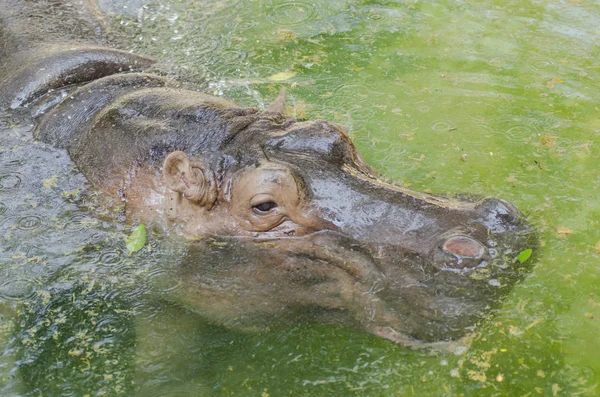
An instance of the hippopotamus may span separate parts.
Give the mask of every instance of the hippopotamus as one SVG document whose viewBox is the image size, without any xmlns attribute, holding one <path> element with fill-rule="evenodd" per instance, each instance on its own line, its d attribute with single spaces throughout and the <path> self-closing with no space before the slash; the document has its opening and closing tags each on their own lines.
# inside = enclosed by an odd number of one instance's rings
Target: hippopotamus
<svg viewBox="0 0 600 397">
<path fill-rule="evenodd" d="M 384 180 L 362 159 L 343 125 L 321 120 L 298 121 L 285 115 L 285 89 L 267 109 L 242 107 L 224 99 L 181 87 L 175 81 L 148 70 L 159 70 L 153 59 L 114 48 L 95 4 L 91 1 L 32 2 L 23 0 L 1 0 L 0 5 L 0 108 L 35 122 L 34 138 L 63 149 L 94 188 L 123 203 L 127 219 L 133 223 L 144 222 L 167 235 L 180 236 L 190 249 L 178 266 L 181 286 L 173 298 L 220 324 L 241 329 L 256 329 L 277 321 L 316 320 L 351 326 L 404 345 L 459 339 L 524 275 L 525 265 L 516 260 L 520 252 L 534 245 L 533 231 L 517 208 L 505 199 L 486 197 L 456 198 L 417 192 Z"/>
</svg>

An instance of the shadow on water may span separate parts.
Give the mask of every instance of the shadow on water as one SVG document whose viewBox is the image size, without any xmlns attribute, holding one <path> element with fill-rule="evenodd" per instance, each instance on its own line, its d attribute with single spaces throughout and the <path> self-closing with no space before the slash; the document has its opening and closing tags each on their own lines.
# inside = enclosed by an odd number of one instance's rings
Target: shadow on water
<svg viewBox="0 0 600 397">
<path fill-rule="evenodd" d="M 173 74 L 198 83 L 206 92 L 231 98 L 244 105 L 261 107 L 285 84 L 290 95 L 290 112 L 300 118 L 320 118 L 347 124 L 353 140 L 367 161 L 388 177 L 416 190 L 456 194 L 467 193 L 506 198 L 521 208 L 538 227 L 542 239 L 534 270 L 468 338 L 443 350 L 408 350 L 348 328 L 311 323 L 247 334 L 210 325 L 190 311 L 164 299 L 177 287 L 168 276 L 185 249 L 156 239 L 150 230 L 150 246 L 129 257 L 123 239 L 131 228 L 92 194 L 64 152 L 31 140 L 31 127 L 8 115 L 0 115 L 0 337 L 7 345 L 0 363 L 2 395 L 71 395 L 107 391 L 106 395 L 175 396 L 212 395 L 407 395 L 500 395 L 597 396 L 600 379 L 600 296 L 598 290 L 600 243 L 599 105 L 600 7 L 591 1 L 505 2 L 378 2 L 213 1 L 203 2 L 103 0 L 99 4 L 109 13 L 116 34 L 129 50 L 161 58 Z"/>
</svg>

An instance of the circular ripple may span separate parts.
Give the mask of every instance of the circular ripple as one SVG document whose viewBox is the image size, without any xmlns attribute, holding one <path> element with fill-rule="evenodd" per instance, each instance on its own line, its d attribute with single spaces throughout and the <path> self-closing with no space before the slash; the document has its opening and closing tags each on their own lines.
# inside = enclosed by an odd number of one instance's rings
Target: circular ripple
<svg viewBox="0 0 600 397">
<path fill-rule="evenodd" d="M 375 114 L 375 110 L 371 108 L 365 107 L 355 107 L 350 109 L 349 108 L 349 113 L 352 117 L 353 121 L 358 122 L 367 122 L 373 119 L 373 117 Z"/>
<path fill-rule="evenodd" d="M 535 71 L 548 71 L 553 70 L 556 66 L 555 62 L 553 60 L 549 59 L 533 59 L 530 64 L 530 68 Z"/>
<path fill-rule="evenodd" d="M 430 128 L 435 131 L 442 132 L 447 132 L 455 128 L 453 124 L 449 122 L 445 121 L 441 120 L 443 121 L 436 121 L 431 124 Z"/>
<path fill-rule="evenodd" d="M 17 188 L 21 185 L 22 181 L 19 175 L 15 174 L 5 174 L 0 176 L 0 190 L 7 190 Z"/>
<path fill-rule="evenodd" d="M 280 26 L 295 26 L 303 24 L 313 20 L 316 18 L 317 13 L 314 5 L 307 3 L 294 1 L 280 4 L 273 7 L 270 11 L 268 17 L 271 23 Z"/>
<path fill-rule="evenodd" d="M 34 283 L 32 280 L 22 279 L 9 279 L 0 285 L 0 301 L 20 301 L 26 298 L 32 294 Z"/>
<path fill-rule="evenodd" d="M 4 215 L 8 210 L 8 206 L 5 204 L 1 202 L 0 203 L 0 215 Z"/>
<path fill-rule="evenodd" d="M 513 141 L 522 141 L 530 137 L 535 131 L 530 126 L 524 125 L 516 125 L 507 129 L 505 135 L 508 140 Z"/>
<path fill-rule="evenodd" d="M 35 229 L 40 226 L 42 222 L 41 217 L 34 215 L 30 215 L 32 216 L 25 216 L 20 218 L 17 222 L 17 228 L 23 230 L 31 230 Z"/>
<path fill-rule="evenodd" d="M 65 221 L 65 228 L 78 231 L 79 230 L 89 229 L 90 227 L 99 224 L 98 220 L 95 219 L 84 214 L 77 214 L 72 216 Z"/>
<path fill-rule="evenodd" d="M 173 293 L 176 291 L 181 289 L 182 287 L 178 279 L 171 274 L 168 269 L 167 269 L 162 266 L 155 265 L 147 271 L 143 276 L 141 284 L 145 286 L 146 288 L 151 287 L 153 291 L 160 294 L 167 293 Z"/>
<path fill-rule="evenodd" d="M 370 10 L 366 18 L 372 21 L 381 21 L 386 19 L 386 15 L 382 13 L 375 11 L 372 10 L 371 12 Z"/>
<path fill-rule="evenodd" d="M 122 250 L 117 247 L 110 249 L 105 249 L 100 253 L 99 258 L 100 263 L 107 265 L 113 265 L 118 264 L 123 261 L 127 254 Z"/>
</svg>

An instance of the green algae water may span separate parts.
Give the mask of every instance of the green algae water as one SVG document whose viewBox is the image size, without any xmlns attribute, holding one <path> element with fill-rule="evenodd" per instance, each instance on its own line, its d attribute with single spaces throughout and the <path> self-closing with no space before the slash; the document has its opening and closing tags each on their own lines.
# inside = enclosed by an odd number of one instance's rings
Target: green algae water
<svg viewBox="0 0 600 397">
<path fill-rule="evenodd" d="M 238 333 L 206 322 L 184 309 L 158 299 L 177 286 L 156 282 L 183 250 L 148 236 L 148 245 L 130 256 L 124 240 L 137 227 L 109 219 L 65 155 L 30 139 L 30 126 L 15 125 L 8 116 L 0 118 L 0 129 L 7 132 L 0 142 L 0 272 L 0 337 L 7 345 L 0 362 L 1 395 L 262 396 L 600 396 L 600 4 L 593 1 L 261 1 L 239 0 L 205 1 L 103 1 L 99 2 L 119 41 L 129 50 L 158 58 L 176 77 L 197 82 L 202 90 L 248 106 L 265 107 L 284 86 L 288 91 L 288 112 L 299 119 L 324 119 L 345 124 L 361 155 L 385 177 L 414 190 L 448 194 L 470 193 L 507 199 L 523 211 L 539 233 L 540 243 L 531 258 L 533 270 L 466 339 L 439 350 L 408 350 L 381 339 L 351 329 L 317 324 L 284 327 L 254 334 Z M 69 326 L 70 319 L 88 318 L 91 326 Z M 58 324 L 54 333 L 47 333 L 49 323 Z"/>
</svg>

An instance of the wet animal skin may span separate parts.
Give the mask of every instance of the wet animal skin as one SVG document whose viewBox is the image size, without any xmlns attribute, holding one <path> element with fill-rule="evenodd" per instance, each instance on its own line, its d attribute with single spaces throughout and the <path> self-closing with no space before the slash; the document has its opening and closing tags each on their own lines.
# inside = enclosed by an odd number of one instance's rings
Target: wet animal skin
<svg viewBox="0 0 600 397">
<path fill-rule="evenodd" d="M 499 198 L 455 199 L 412 191 L 384 181 L 364 162 L 341 125 L 320 120 L 298 122 L 285 116 L 285 89 L 268 109 L 246 108 L 214 96 L 178 88 L 164 77 L 146 72 L 155 60 L 112 48 L 103 35 L 104 27 L 93 2 L 57 2 L 79 28 L 60 33 L 49 27 L 52 17 L 25 33 L 28 16 L 45 11 L 28 1 L 0 1 L 0 6 L 14 10 L 1 15 L 3 63 L 0 78 L 0 108 L 36 122 L 35 138 L 65 150 L 94 188 L 124 202 L 129 221 L 144 222 L 167 234 L 193 239 L 208 235 L 231 239 L 227 253 L 219 252 L 221 262 L 230 257 L 235 264 L 209 270 L 200 265 L 216 254 L 201 243 L 190 242 L 190 252 L 181 265 L 182 288 L 177 299 L 215 321 L 239 329 L 255 329 L 275 321 L 295 321 L 305 317 L 353 326 L 402 344 L 448 340 L 464 335 L 524 273 L 515 256 L 534 242 L 533 232 L 514 205 Z"/>
</svg>

